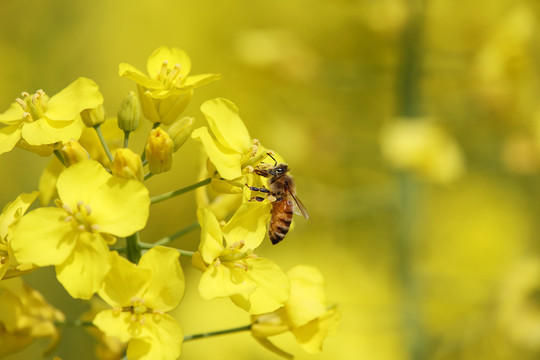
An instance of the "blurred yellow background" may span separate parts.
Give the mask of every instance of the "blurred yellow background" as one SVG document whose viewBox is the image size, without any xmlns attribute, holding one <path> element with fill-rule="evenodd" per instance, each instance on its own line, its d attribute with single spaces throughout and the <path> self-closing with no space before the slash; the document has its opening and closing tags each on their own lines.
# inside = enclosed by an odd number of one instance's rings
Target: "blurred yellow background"
<svg viewBox="0 0 540 360">
<path fill-rule="evenodd" d="M 22 91 L 55 93 L 81 75 L 98 82 L 109 114 L 114 117 L 124 95 L 135 86 L 117 75 L 119 62 L 127 62 L 144 70 L 148 54 L 161 45 L 182 47 L 192 59 L 192 73 L 221 73 L 223 79 L 198 89 L 185 114 L 196 117 L 198 126 L 205 125 L 199 106 L 207 99 L 224 96 L 237 104 L 251 135 L 286 158 L 297 182 L 298 192 L 313 217 L 309 223 L 297 217 L 295 229 L 276 247 L 267 240 L 258 253 L 275 261 L 286 270 L 299 263 L 317 266 L 325 276 L 328 300 L 338 304 L 343 314 L 337 332 L 326 340 L 322 354 L 305 355 L 291 337 L 283 336 L 276 340 L 299 359 L 537 359 L 540 349 L 540 177 L 540 51 L 539 2 L 522 0 L 328 0 L 132 1 L 0 0 L 0 109 L 6 109 Z M 227 301 L 203 301 L 196 291 L 200 273 L 184 262 L 188 291 L 176 314 L 186 335 L 247 324 L 250 317 Z M 246 332 L 184 343 L 183 359 L 277 359 L 276 355 L 259 346 Z M 0 206 L 24 192 L 33 191 L 48 160 L 19 149 L 0 157 Z M 153 206 L 143 240 L 152 242 L 196 220 L 193 193 Z M 200 165 L 199 144 L 189 141 L 175 156 L 173 171 L 148 180 L 152 196 L 196 182 Z M 87 309 L 85 302 L 72 300 L 55 280 L 52 268 L 24 277 L 71 320 Z M 55 354 L 64 359 L 93 359 L 93 340 L 83 329 L 69 328 Z M 39 358 L 44 342 L 38 341 L 24 352 L 8 359 Z M 176 247 L 195 250 L 198 231 L 173 242 Z"/>
</svg>

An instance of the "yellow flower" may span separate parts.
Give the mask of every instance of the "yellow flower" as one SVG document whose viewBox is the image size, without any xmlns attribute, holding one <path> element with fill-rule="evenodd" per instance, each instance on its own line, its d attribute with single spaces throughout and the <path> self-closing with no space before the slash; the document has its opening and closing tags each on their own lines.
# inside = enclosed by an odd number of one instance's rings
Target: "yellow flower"
<svg viewBox="0 0 540 360">
<path fill-rule="evenodd" d="M 13 231 L 11 246 L 18 262 L 29 262 L 39 266 L 55 265 L 57 277 L 72 297 L 87 299 L 98 290 L 104 277 L 110 268 L 110 256 L 107 245 L 115 241 L 114 235 L 124 237 L 142 229 L 147 221 L 150 201 L 147 189 L 139 181 L 116 178 L 112 176 L 97 161 L 84 161 L 73 165 L 62 172 L 58 178 L 57 187 L 60 200 L 56 201 L 57 207 L 38 208 L 23 216 Z"/>
<path fill-rule="evenodd" d="M 145 149 L 146 157 L 148 161 L 149 169 L 152 174 L 157 174 L 168 171 L 172 168 L 173 157 L 174 143 L 168 133 L 159 127 L 157 127 L 150 132 Z"/>
<path fill-rule="evenodd" d="M 220 98 L 207 101 L 201 106 L 201 110 L 207 119 L 211 133 L 207 127 L 202 127 L 193 131 L 192 138 L 201 142 L 207 155 L 221 177 L 228 180 L 232 180 L 240 178 L 243 174 L 243 170 L 248 165 L 256 165 L 251 159 L 261 153 L 259 147 L 259 141 L 251 138 L 246 127 L 240 117 L 238 109 L 235 104 L 226 99 Z"/>
<path fill-rule="evenodd" d="M 59 335 L 54 323 L 64 321 L 64 315 L 45 301 L 41 294 L 27 285 L 19 278 L 0 281 L 0 321 L 0 357 L 20 351 L 31 343 L 35 338 L 51 337 L 52 341 L 48 351 L 58 343 Z"/>
<path fill-rule="evenodd" d="M 259 246 L 264 238 L 269 215 L 268 206 L 262 203 L 246 203 L 241 206 L 228 223 L 221 228 L 214 214 L 207 208 L 198 208 L 198 218 L 201 225 L 201 240 L 198 252 L 193 256 L 192 261 L 197 268 L 204 271 L 199 284 L 199 290 L 202 297 L 206 299 L 229 297 L 236 305 L 252 314 L 258 314 L 272 311 L 283 305 L 288 298 L 290 289 L 288 279 L 281 269 L 272 261 L 255 255 L 252 251 Z"/>
<path fill-rule="evenodd" d="M 458 179 L 465 172 L 463 155 L 458 145 L 453 139 L 434 123 L 426 119 L 414 120 L 410 119 L 393 123 L 382 130 L 381 145 L 383 155 L 390 164 L 398 169 L 411 171 L 431 181 L 442 183 L 447 183 Z"/>
<path fill-rule="evenodd" d="M 150 56 L 147 62 L 148 76 L 128 63 L 120 63 L 119 68 L 119 75 L 131 79 L 137 83 L 143 112 L 148 119 L 154 123 L 170 124 L 175 121 L 188 104 L 194 88 L 211 82 L 221 77 L 216 74 L 205 74 L 188 76 L 191 69 L 191 61 L 183 50 L 176 48 L 170 48 L 162 46 L 154 51 Z"/>
<path fill-rule="evenodd" d="M 114 252 L 111 270 L 105 279 L 99 294 L 113 309 L 99 312 L 93 321 L 96 326 L 108 336 L 115 337 L 124 342 L 129 341 L 126 356 L 130 359 L 176 359 L 180 356 L 183 337 L 182 329 L 173 317 L 165 313 L 176 307 L 180 302 L 184 293 L 185 285 L 183 273 L 178 260 L 179 254 L 176 250 L 164 247 L 154 247 L 142 256 L 137 266 Z"/>
<path fill-rule="evenodd" d="M 11 226 L 17 223 L 17 221 L 21 218 L 28 208 L 35 200 L 38 194 L 36 191 L 31 193 L 25 193 L 20 195 L 12 202 L 7 204 L 0 215 L 0 279 L 7 278 L 20 275 L 34 269 L 34 267 L 30 264 L 18 264 L 13 257 L 9 242 L 11 234 Z"/>
<path fill-rule="evenodd" d="M 283 357 L 292 358 L 291 355 L 280 349 L 268 340 L 269 336 L 277 335 L 289 331 L 293 334 L 303 349 L 308 353 L 317 353 L 321 351 L 324 339 L 334 331 L 339 317 L 339 311 L 334 307 L 328 307 L 324 291 L 324 280 L 318 269 L 310 266 L 298 265 L 287 272 L 291 285 L 291 292 L 289 298 L 283 307 L 271 313 L 253 316 L 252 334 L 263 346 Z"/>
<path fill-rule="evenodd" d="M 80 114 L 84 109 L 95 108 L 103 103 L 103 97 L 97 85 L 92 80 L 81 77 L 69 85 L 64 89 L 49 99 L 43 90 L 39 90 L 34 94 L 23 93 L 23 99 L 17 99 L 8 110 L 0 115 L 0 123 L 8 125 L 0 129 L 0 154 L 11 151 L 16 145 L 43 155 L 51 154 L 52 147 L 48 145 L 60 142 L 64 143 L 72 139 L 78 139 L 84 127 Z"/>
<path fill-rule="evenodd" d="M 131 149 L 127 148 L 121 148 L 116 151 L 113 161 L 111 165 L 111 170 L 113 174 L 118 177 L 129 179 L 134 179 L 142 182 L 143 176 L 143 167 L 140 156 L 134 153 Z"/>
<path fill-rule="evenodd" d="M 118 338 L 105 335 L 103 332 L 94 326 L 89 326 L 85 328 L 97 341 L 95 348 L 95 355 L 98 360 L 119 360 L 123 358 L 127 347 L 127 342 L 121 341 Z M 111 309 L 109 305 L 104 301 L 98 297 L 94 297 L 89 300 L 90 309 L 81 316 L 81 321 L 91 322 L 99 312 Z"/>
</svg>

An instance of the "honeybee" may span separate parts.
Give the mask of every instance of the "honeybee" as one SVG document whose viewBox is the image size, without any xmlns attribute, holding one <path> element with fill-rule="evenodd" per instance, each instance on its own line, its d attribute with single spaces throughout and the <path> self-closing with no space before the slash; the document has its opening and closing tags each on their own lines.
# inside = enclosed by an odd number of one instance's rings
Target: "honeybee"
<svg viewBox="0 0 540 360">
<path fill-rule="evenodd" d="M 265 193 L 269 195 L 267 198 L 272 202 L 271 218 L 269 224 L 268 235 L 271 241 L 274 245 L 282 241 L 288 232 L 292 221 L 293 214 L 296 210 L 308 220 L 309 215 L 305 207 L 296 195 L 296 187 L 293 178 L 288 174 L 289 170 L 288 165 L 283 163 L 278 164 L 272 155 L 268 154 L 275 162 L 274 166 L 266 169 L 260 167 L 254 170 L 256 174 L 270 179 L 268 183 L 269 189 L 263 187 L 259 188 L 246 185 L 250 190 Z M 254 197 L 249 200 L 263 201 L 266 198 L 260 197 Z"/>
</svg>

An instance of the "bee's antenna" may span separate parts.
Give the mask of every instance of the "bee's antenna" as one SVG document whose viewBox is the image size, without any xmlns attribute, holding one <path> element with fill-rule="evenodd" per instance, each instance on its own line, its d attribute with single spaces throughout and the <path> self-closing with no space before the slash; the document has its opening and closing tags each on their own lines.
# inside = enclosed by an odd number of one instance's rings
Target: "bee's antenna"
<svg viewBox="0 0 540 360">
<path fill-rule="evenodd" d="M 277 162 L 275 158 L 268 152 L 267 151 L 267 155 L 273 159 L 275 163 L 274 166 L 278 165 L 277 164 Z"/>
</svg>

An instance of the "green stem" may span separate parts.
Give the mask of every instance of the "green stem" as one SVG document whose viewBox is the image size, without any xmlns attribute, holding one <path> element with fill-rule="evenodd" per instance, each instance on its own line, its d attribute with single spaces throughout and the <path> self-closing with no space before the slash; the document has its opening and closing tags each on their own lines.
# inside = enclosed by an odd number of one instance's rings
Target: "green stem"
<svg viewBox="0 0 540 360">
<path fill-rule="evenodd" d="M 146 250 L 151 249 L 154 247 L 159 246 L 158 244 L 154 244 L 142 242 L 140 242 L 139 245 L 141 249 L 145 249 Z M 173 248 L 171 248 L 177 251 L 182 255 L 184 256 L 191 257 L 193 256 L 195 252 L 181 249 Z"/>
<path fill-rule="evenodd" d="M 154 245 L 165 245 L 178 238 L 198 228 L 199 228 L 199 223 L 196 221 L 184 228 L 174 233 L 155 242 Z"/>
<path fill-rule="evenodd" d="M 94 128 L 106 153 L 108 158 L 112 163 L 113 159 L 113 158 L 111 153 L 105 140 L 100 127 L 100 124 L 96 125 L 95 124 Z"/>
<path fill-rule="evenodd" d="M 133 263 L 138 264 L 139 261 L 141 256 L 141 248 L 139 240 L 139 234 L 138 232 L 132 235 L 131 235 L 126 238 L 126 255 L 128 259 L 129 260 Z"/>
<path fill-rule="evenodd" d="M 128 131 L 124 131 L 124 148 L 127 148 L 128 147 L 130 132 Z"/>
<path fill-rule="evenodd" d="M 145 181 L 153 176 L 155 174 L 153 174 L 149 172 L 150 173 L 145 174 L 143 178 L 143 181 Z"/>
<path fill-rule="evenodd" d="M 66 166 L 65 161 L 60 151 L 56 149 L 54 150 L 53 151 L 54 154 L 63 165 Z"/>
<path fill-rule="evenodd" d="M 58 322 L 55 322 L 55 326 L 62 327 L 70 326 L 77 327 L 95 326 L 92 321 L 74 320 L 70 321 Z"/>
<path fill-rule="evenodd" d="M 201 181 L 186 187 L 156 196 L 151 198 L 151 204 L 154 204 L 162 201 L 167 200 L 185 193 L 195 189 L 202 186 L 209 184 L 211 182 L 211 178 L 208 178 Z"/>
<path fill-rule="evenodd" d="M 251 328 L 252 324 L 248 324 L 250 325 L 247 325 L 235 328 L 211 332 L 197 334 L 187 335 L 184 336 L 184 342 L 194 340 L 196 339 L 209 337 L 227 334 L 244 331 L 249 331 Z"/>
</svg>

